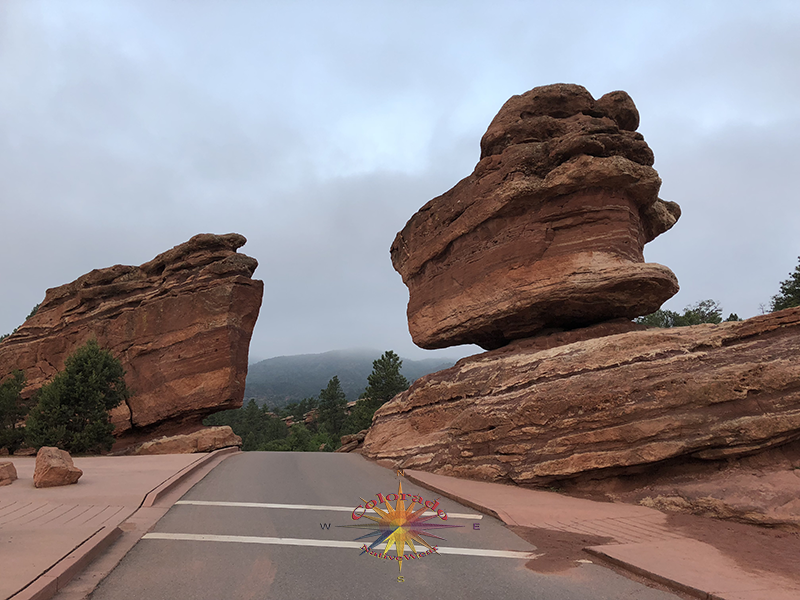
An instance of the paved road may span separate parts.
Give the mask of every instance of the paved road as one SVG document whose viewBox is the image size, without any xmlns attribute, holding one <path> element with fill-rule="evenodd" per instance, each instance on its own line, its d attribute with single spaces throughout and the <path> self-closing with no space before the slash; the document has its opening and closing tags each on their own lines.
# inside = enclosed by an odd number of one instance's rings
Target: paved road
<svg viewBox="0 0 800 600">
<path fill-rule="evenodd" d="M 676 596 L 641 585 L 596 565 L 586 564 L 563 575 L 540 575 L 524 566 L 537 549 L 506 529 L 502 523 L 444 498 L 438 506 L 448 513 L 447 523 L 464 526 L 437 531 L 439 554 L 404 562 L 400 578 L 398 563 L 361 553 L 355 540 L 365 530 L 337 527 L 366 521 L 353 521 L 350 511 L 363 501 L 397 492 L 399 480 L 405 492 L 436 500 L 433 494 L 356 455 L 317 453 L 245 453 L 228 458 L 182 498 L 94 592 L 93 600 L 149 600 L 296 599 L 429 598 L 446 599 L 483 598 L 563 600 L 609 599 L 674 600 Z"/>
</svg>

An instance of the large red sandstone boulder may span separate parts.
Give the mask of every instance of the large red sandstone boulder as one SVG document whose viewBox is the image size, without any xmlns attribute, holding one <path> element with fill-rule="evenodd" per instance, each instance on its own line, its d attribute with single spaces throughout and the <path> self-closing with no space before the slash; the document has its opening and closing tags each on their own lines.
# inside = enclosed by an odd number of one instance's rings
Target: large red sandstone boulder
<svg viewBox="0 0 800 600">
<path fill-rule="evenodd" d="M 263 282 L 251 279 L 258 261 L 235 251 L 247 241 L 239 234 L 215 235 L 203 233 L 139 266 L 115 266 L 93 271 L 68 284 L 48 290 L 39 310 L 12 335 L 0 344 L 0 374 L 22 368 L 29 384 L 22 395 L 29 396 L 63 368 L 66 357 L 92 337 L 122 361 L 133 397 L 110 414 L 118 440 L 115 451 L 156 437 L 196 430 L 205 416 L 221 410 L 240 407 L 243 399 L 250 339 L 261 305 Z"/>
<path fill-rule="evenodd" d="M 38 488 L 61 486 L 76 483 L 83 473 L 79 468 L 75 467 L 72 459 L 68 452 L 54 447 L 41 447 L 37 453 L 33 478 L 34 486 Z"/>
<path fill-rule="evenodd" d="M 377 411 L 361 452 L 366 456 L 400 468 L 420 469 L 453 476 L 534 486 L 650 473 L 673 464 L 684 470 L 687 464 L 709 464 L 715 471 L 732 461 L 800 440 L 800 308 L 793 308 L 738 322 L 630 332 L 565 343 L 551 347 L 538 338 L 517 341 L 501 349 L 465 358 L 449 369 L 423 377 Z M 783 507 L 783 520 L 800 522 L 800 502 Z M 651 494 L 650 498 L 676 496 L 668 485 Z"/>
<path fill-rule="evenodd" d="M 17 479 L 17 473 L 14 464 L 11 462 L 0 462 L 0 486 L 10 485 L 13 481 Z"/>
<path fill-rule="evenodd" d="M 179 454 L 205 452 L 209 452 L 223 448 L 236 446 L 241 447 L 242 443 L 241 437 L 235 434 L 230 426 L 219 426 L 217 427 L 208 427 L 189 434 L 178 435 L 158 438 L 144 443 L 134 449 L 131 453 L 137 455 Z"/>
<path fill-rule="evenodd" d="M 446 193 L 423 206 L 396 237 L 391 249 L 392 263 L 409 289 L 408 320 L 413 341 L 424 349 L 476 342 L 487 350 L 548 330 L 571 329 L 618 318 L 630 319 L 653 312 L 679 290 L 676 277 L 666 266 L 644 262 L 643 245 L 674 225 L 681 213 L 677 204 L 658 199 L 661 181 L 653 167 L 653 153 L 638 132 L 638 110 L 625 92 L 612 92 L 596 100 L 580 85 L 555 84 L 534 89 L 505 103 L 481 141 L 481 159 L 472 174 Z"/>
</svg>

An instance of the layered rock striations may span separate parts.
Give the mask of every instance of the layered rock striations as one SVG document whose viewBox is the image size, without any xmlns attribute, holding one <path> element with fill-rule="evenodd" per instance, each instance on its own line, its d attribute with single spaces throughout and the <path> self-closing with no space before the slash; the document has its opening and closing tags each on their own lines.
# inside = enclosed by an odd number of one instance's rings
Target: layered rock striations
<svg viewBox="0 0 800 600">
<path fill-rule="evenodd" d="M 363 454 L 379 459 L 389 459 L 399 467 L 420 468 L 439 473 L 520 484 L 542 485 L 583 474 L 603 475 L 637 471 L 645 466 L 681 457 L 703 460 L 725 459 L 752 454 L 800 438 L 800 307 L 736 322 L 630 332 L 575 342 L 543 350 L 521 340 L 501 349 L 465 358 L 450 369 L 423 377 L 379 410 L 364 444 Z"/>
<path fill-rule="evenodd" d="M 472 174 L 446 193 L 423 206 L 396 237 L 391 249 L 392 263 L 409 288 L 408 321 L 413 341 L 425 349 L 475 342 L 488 350 L 547 330 L 570 329 L 617 318 L 629 319 L 653 312 L 679 289 L 676 277 L 667 267 L 643 262 L 643 245 L 673 226 L 680 215 L 679 205 L 657 198 L 661 181 L 653 167 L 654 157 L 641 134 L 635 132 L 639 119 L 635 104 L 625 92 L 612 92 L 596 100 L 582 86 L 558 84 L 540 87 L 510 99 L 493 120 L 481 142 L 481 158 Z"/>
<path fill-rule="evenodd" d="M 126 371 L 126 383 L 133 393 L 127 403 L 111 412 L 118 440 L 115 450 L 161 436 L 188 433 L 200 429 L 202 419 L 213 412 L 241 406 L 247 370 L 249 342 L 261 305 L 263 282 L 252 279 L 258 261 L 235 251 L 247 242 L 240 234 L 200 234 L 139 266 L 115 266 L 91 272 L 66 285 L 49 289 L 37 312 L 0 345 L 0 374 L 22 368 L 29 384 L 22 395 L 30 395 L 61 370 L 68 355 L 91 338 L 120 359 Z"/>
</svg>

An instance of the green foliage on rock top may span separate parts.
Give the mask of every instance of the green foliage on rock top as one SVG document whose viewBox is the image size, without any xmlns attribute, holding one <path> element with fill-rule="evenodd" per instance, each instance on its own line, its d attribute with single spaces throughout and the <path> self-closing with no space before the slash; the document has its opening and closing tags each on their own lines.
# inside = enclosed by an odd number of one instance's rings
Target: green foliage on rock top
<svg viewBox="0 0 800 600">
<path fill-rule="evenodd" d="M 22 371 L 16 370 L 0 384 L 0 448 L 5 448 L 11 453 L 17 450 L 24 440 L 25 432 L 24 427 L 20 426 L 20 421 L 29 413 L 32 401 L 22 399 L 21 392 L 25 385 L 25 377 Z"/>
<path fill-rule="evenodd" d="M 798 306 L 800 306 L 800 257 L 798 257 L 798 264 L 793 273 L 790 273 L 789 278 L 780 283 L 780 292 L 771 298 L 770 308 L 772 312 Z"/>
<path fill-rule="evenodd" d="M 669 310 L 659 310 L 652 314 L 637 318 L 635 322 L 651 327 L 667 328 L 697 325 L 705 323 L 717 324 L 722 322 L 722 308 L 716 300 L 707 299 L 686 307 L 682 314 Z M 738 321 L 742 320 L 735 313 L 731 313 L 725 321 Z"/>
<path fill-rule="evenodd" d="M 40 305 L 38 302 L 32 309 L 25 319 L 25 322 L 38 312 Z M 0 343 L 11 335 L 12 335 L 18 331 L 19 327 L 16 327 L 12 332 L 8 334 L 4 334 L 0 335 Z"/>
<path fill-rule="evenodd" d="M 56 375 L 54 379 L 40 389 L 36 396 L 37 404 L 30 413 L 26 426 L 26 442 L 30 447 L 54 446 L 72 453 L 97 453 L 110 450 L 114 442 L 113 427 L 109 421 L 108 412 L 131 396 L 124 382 L 124 371 L 121 363 L 106 350 L 101 349 L 96 340 L 91 340 L 67 358 L 64 370 Z"/>
</svg>

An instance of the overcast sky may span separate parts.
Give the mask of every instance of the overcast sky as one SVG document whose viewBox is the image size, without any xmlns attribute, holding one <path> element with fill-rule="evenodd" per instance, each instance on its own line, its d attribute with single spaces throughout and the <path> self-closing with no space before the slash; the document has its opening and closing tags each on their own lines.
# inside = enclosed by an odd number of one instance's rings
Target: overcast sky
<svg viewBox="0 0 800 600">
<path fill-rule="evenodd" d="M 392 239 L 416 210 L 469 175 L 478 159 L 480 137 L 505 100 L 532 87 L 558 82 L 581 83 L 596 97 L 620 88 L 631 94 L 642 116 L 639 129 L 655 153 L 664 199 L 678 201 L 684 214 L 675 228 L 645 247 L 646 260 L 670 266 L 680 280 L 681 292 L 664 306 L 675 310 L 709 297 L 743 317 L 756 316 L 797 264 L 800 253 L 800 205 L 796 183 L 800 168 L 800 2 L 658 2 L 366 1 L 71 1 L 0 0 L 0 333 L 11 332 L 50 288 L 69 282 L 92 269 L 120 264 L 139 264 L 201 232 L 245 234 L 249 242 L 241 251 L 260 261 L 256 276 L 265 282 L 264 300 L 251 347 L 251 359 L 359 347 L 390 349 L 410 358 L 466 355 L 478 349 L 470 346 L 427 352 L 412 345 L 405 318 L 407 291 L 388 258 Z"/>
</svg>

